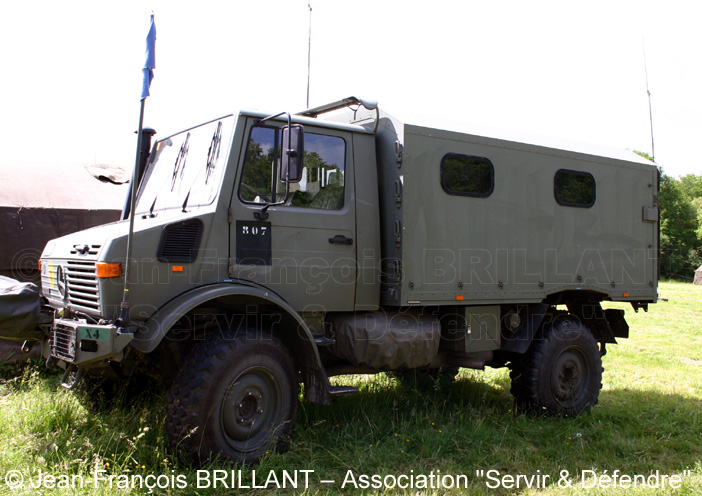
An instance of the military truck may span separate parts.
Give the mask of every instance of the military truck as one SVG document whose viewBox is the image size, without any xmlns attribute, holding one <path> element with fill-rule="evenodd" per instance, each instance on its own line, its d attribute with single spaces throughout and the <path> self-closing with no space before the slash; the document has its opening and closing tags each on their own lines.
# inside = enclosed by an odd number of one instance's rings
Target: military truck
<svg viewBox="0 0 702 496">
<path fill-rule="evenodd" d="M 657 301 L 658 257 L 658 170 L 651 163 L 630 152 L 520 138 L 493 137 L 453 124 L 398 119 L 380 110 L 375 103 L 352 97 L 291 115 L 241 111 L 151 142 L 147 132 L 142 176 L 136 175 L 135 208 L 126 219 L 49 241 L 41 257 L 42 292 L 50 317 L 39 340 L 48 364 L 65 368 L 62 384 L 71 389 L 99 375 L 117 380 L 146 373 L 168 384 L 166 426 L 173 446 L 196 461 L 218 454 L 236 461 L 257 461 L 265 451 L 280 445 L 291 434 L 302 384 L 307 401 L 329 405 L 331 396 L 355 392 L 353 387 L 330 385 L 330 376 L 384 372 L 435 378 L 454 376 L 459 368 L 510 367 L 511 391 L 520 409 L 570 416 L 589 411 L 598 400 L 606 345 L 629 336 L 623 310 L 602 308 L 601 302 L 628 302 L 635 311 Z"/>
</svg>

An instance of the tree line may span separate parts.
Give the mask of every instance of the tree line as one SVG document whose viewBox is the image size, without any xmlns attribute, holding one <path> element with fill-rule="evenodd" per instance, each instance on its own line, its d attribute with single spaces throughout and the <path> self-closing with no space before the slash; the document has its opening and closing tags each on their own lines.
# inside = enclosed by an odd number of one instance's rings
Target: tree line
<svg viewBox="0 0 702 496">
<path fill-rule="evenodd" d="M 672 177 L 666 174 L 661 170 L 659 194 L 660 224 L 660 261 L 661 277 L 689 280 L 694 277 L 694 272 L 702 263 L 702 175 L 689 174 L 679 178 Z M 636 153 L 650 160 L 650 156 L 641 152 Z"/>
</svg>

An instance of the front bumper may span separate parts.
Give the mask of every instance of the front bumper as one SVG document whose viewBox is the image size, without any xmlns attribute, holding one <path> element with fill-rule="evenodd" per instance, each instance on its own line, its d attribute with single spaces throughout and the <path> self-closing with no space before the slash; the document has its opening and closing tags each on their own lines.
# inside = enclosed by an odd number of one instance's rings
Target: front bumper
<svg viewBox="0 0 702 496">
<path fill-rule="evenodd" d="M 112 324 L 104 325 L 89 324 L 83 321 L 68 319 L 56 319 L 51 327 L 48 350 L 49 356 L 71 365 L 82 366 L 109 361 L 121 361 L 124 356 L 125 347 L 132 341 L 134 333 L 126 332 Z"/>
</svg>

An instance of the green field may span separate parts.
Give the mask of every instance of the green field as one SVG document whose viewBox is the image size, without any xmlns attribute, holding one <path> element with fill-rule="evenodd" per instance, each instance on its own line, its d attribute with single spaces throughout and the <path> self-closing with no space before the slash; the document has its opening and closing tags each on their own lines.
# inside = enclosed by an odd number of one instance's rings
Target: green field
<svg viewBox="0 0 702 496">
<path fill-rule="evenodd" d="M 145 494 L 149 489 L 124 487 L 131 478 L 154 487 L 156 494 L 274 494 L 279 492 L 314 495 L 348 493 L 383 494 L 677 494 L 702 494 L 702 287 L 668 281 L 659 287 L 664 300 L 637 314 L 624 305 L 631 330 L 630 339 L 608 347 L 600 401 L 591 414 L 576 418 L 554 418 L 513 411 L 507 370 L 461 371 L 454 385 L 419 390 L 401 387 L 385 374 L 333 380 L 361 388 L 357 395 L 334 398 L 331 408 L 302 402 L 287 452 L 268 454 L 256 468 L 222 464 L 194 467 L 179 461 L 169 445 L 163 428 L 165 397 L 156 393 L 139 401 L 135 407 L 90 414 L 70 393 L 58 387 L 59 377 L 36 362 L 23 367 L 3 366 L 0 372 L 0 494 Z M 213 485 L 214 476 L 226 473 L 226 482 L 243 486 L 266 486 L 235 489 L 197 487 L 199 469 L 200 486 Z M 275 489 L 288 476 L 296 475 L 299 488 Z M 390 484 L 415 484 L 415 488 L 372 488 L 377 480 Z M 365 490 L 363 476 L 379 476 Z M 24 488 L 11 488 L 23 478 Z M 526 481 L 541 487 L 528 489 Z M 618 470 L 617 478 L 606 479 Z"/>
</svg>

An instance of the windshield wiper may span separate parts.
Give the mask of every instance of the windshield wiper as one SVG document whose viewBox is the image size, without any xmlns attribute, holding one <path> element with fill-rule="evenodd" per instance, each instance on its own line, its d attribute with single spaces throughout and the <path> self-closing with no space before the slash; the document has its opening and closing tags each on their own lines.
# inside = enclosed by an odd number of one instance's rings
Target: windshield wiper
<svg viewBox="0 0 702 496">
<path fill-rule="evenodd" d="M 157 215 L 153 213 L 155 207 L 156 201 L 158 197 L 158 194 L 157 194 L 149 210 L 149 212 L 148 216 L 144 216 L 144 218 L 152 218 L 156 216 Z"/>
<path fill-rule="evenodd" d="M 174 191 L 176 180 L 179 174 L 182 178 L 184 172 L 185 162 L 189 148 L 189 141 L 190 133 L 188 133 L 177 155 L 172 176 L 171 191 Z M 155 196 L 153 201 L 149 209 L 148 215 L 144 215 L 143 218 L 152 218 L 156 216 L 154 213 L 155 206 L 159 196 L 165 186 L 165 183 L 159 190 Z"/>
<path fill-rule="evenodd" d="M 173 191 L 175 187 L 176 181 L 180 174 L 181 179 L 183 177 L 186 159 L 189 149 L 189 143 L 190 133 L 188 133 L 177 155 L 174 167 L 172 178 L 171 191 Z"/>
<path fill-rule="evenodd" d="M 205 184 L 207 184 L 216 166 L 216 162 L 219 156 L 219 152 L 221 140 L 222 123 L 220 120 L 213 136 L 208 152 L 208 156 L 206 164 L 206 173 Z M 201 172 L 199 172 L 190 187 L 182 206 L 182 212 L 185 213 L 191 192 Z"/>
<path fill-rule="evenodd" d="M 214 134 L 212 140 L 208 153 L 208 158 L 206 168 L 206 175 L 205 184 L 207 184 L 211 176 L 214 171 L 219 154 L 221 139 L 222 126 L 222 122 L 220 121 Z"/>
</svg>

